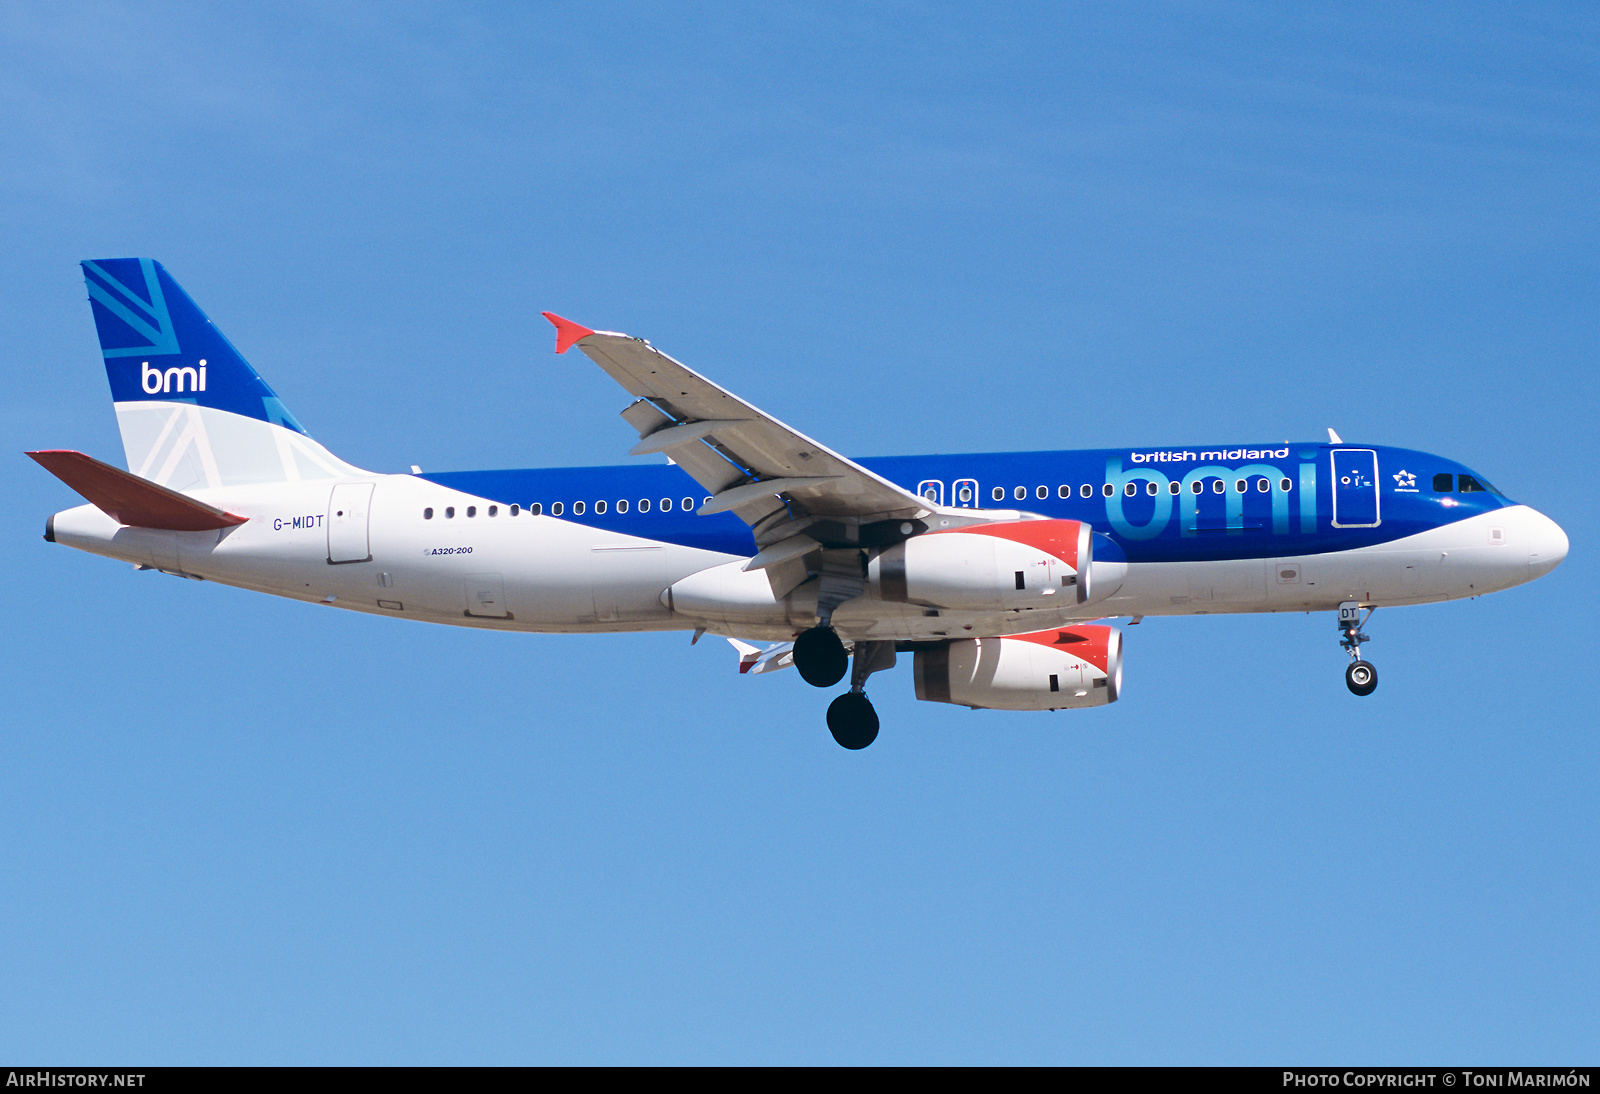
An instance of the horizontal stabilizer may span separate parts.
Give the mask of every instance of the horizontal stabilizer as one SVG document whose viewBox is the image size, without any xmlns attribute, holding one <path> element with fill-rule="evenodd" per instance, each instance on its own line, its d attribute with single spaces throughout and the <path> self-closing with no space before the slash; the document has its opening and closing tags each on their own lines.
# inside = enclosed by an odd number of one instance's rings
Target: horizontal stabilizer
<svg viewBox="0 0 1600 1094">
<path fill-rule="evenodd" d="M 770 646 L 765 649 L 730 637 L 727 639 L 739 655 L 739 670 L 741 674 L 754 673 L 759 674 L 783 669 L 793 664 L 793 643 L 789 642 Z"/>
<path fill-rule="evenodd" d="M 45 450 L 25 453 L 118 523 L 128 526 L 177 531 L 199 531 L 220 529 L 245 523 L 248 519 L 213 507 L 76 451 L 64 450 Z"/>
</svg>

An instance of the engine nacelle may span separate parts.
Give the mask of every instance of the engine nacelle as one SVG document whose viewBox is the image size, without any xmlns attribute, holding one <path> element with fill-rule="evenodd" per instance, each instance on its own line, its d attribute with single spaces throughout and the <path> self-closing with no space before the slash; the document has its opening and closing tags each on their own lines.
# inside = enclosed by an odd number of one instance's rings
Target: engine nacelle
<svg viewBox="0 0 1600 1094">
<path fill-rule="evenodd" d="M 1084 625 L 1000 638 L 966 639 L 914 653 L 915 696 L 919 699 L 985 709 L 1042 710 L 1098 706 L 1114 702 L 1119 696 L 1122 678 L 1121 633 L 1115 626 Z"/>
<path fill-rule="evenodd" d="M 1072 519 L 989 523 L 924 534 L 887 548 L 869 563 L 868 580 L 877 596 L 886 601 L 914 603 L 957 610 L 1002 610 L 1079 605 L 1114 593 L 1125 575 L 1125 563 L 1115 559 L 1097 565 L 1094 559 L 1095 537 L 1089 525 Z M 1108 539 L 1104 541 L 1114 554 L 1118 553 Z"/>
</svg>

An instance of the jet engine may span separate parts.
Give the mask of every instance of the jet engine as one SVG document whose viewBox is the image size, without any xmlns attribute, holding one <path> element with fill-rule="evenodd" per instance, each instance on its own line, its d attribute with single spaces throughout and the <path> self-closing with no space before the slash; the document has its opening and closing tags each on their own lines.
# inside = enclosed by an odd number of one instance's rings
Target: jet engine
<svg viewBox="0 0 1600 1094">
<path fill-rule="evenodd" d="M 1110 625 L 1084 625 L 1000 638 L 965 639 L 914 652 L 915 695 L 918 699 L 985 709 L 1042 710 L 1098 706 L 1112 703 L 1119 697 L 1122 675 L 1120 630 Z"/>
<path fill-rule="evenodd" d="M 958 610 L 1002 610 L 1079 605 L 1113 594 L 1120 585 L 1126 569 L 1113 542 L 1100 536 L 1110 558 L 1098 565 L 1094 559 L 1096 539 L 1089 525 L 1072 519 L 989 523 L 924 534 L 886 548 L 869 563 L 867 579 L 880 599 Z"/>
</svg>

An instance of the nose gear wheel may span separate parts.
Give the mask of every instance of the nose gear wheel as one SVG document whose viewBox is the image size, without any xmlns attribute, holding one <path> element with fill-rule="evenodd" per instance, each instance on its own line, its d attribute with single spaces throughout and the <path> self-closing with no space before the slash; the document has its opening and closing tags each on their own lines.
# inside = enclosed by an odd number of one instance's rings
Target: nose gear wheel
<svg viewBox="0 0 1600 1094">
<path fill-rule="evenodd" d="M 1374 666 L 1363 660 L 1356 660 L 1348 666 L 1345 674 L 1347 686 L 1352 693 L 1359 696 L 1370 695 L 1377 687 L 1377 673 Z"/>
<path fill-rule="evenodd" d="M 1372 639 L 1361 631 L 1377 608 L 1368 608 L 1364 616 L 1359 602 L 1346 602 L 1339 606 L 1338 628 L 1341 634 L 1340 646 L 1348 653 L 1352 660 L 1346 671 L 1346 683 L 1349 690 L 1357 696 L 1370 695 L 1377 687 L 1377 672 L 1375 666 L 1361 658 L 1361 644 Z"/>
</svg>

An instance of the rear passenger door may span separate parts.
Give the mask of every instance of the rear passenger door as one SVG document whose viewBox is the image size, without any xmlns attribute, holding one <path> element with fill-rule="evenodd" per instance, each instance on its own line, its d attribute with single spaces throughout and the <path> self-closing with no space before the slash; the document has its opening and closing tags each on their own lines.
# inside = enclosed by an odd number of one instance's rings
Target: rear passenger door
<svg viewBox="0 0 1600 1094">
<path fill-rule="evenodd" d="M 326 519 L 329 564 L 370 561 L 369 525 L 370 503 L 375 483 L 341 483 L 333 486 Z"/>
</svg>

